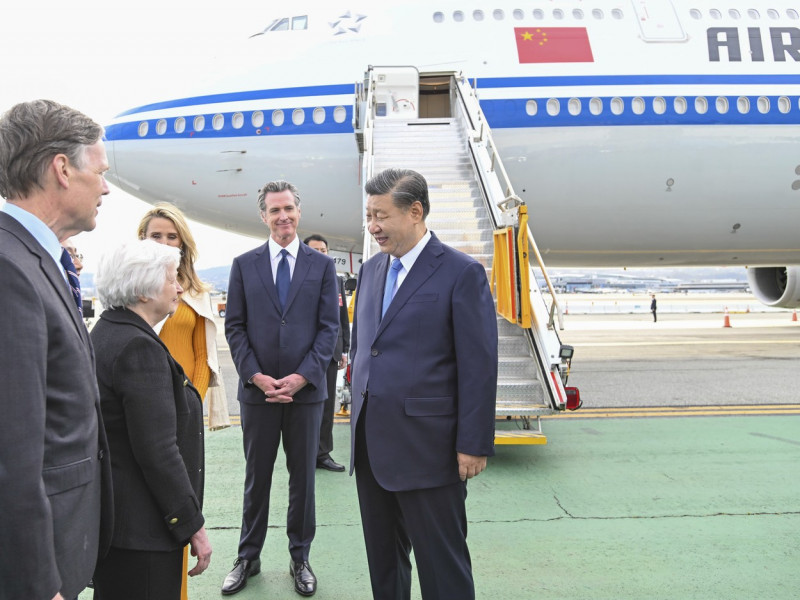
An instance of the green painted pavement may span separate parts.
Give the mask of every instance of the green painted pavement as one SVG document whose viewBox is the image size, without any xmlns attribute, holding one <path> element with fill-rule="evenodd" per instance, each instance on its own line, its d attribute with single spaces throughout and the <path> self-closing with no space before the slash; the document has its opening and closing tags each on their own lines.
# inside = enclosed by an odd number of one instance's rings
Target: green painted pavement
<svg viewBox="0 0 800 600">
<path fill-rule="evenodd" d="M 800 597 L 800 416 L 749 416 L 640 419 L 547 420 L 548 446 L 500 446 L 487 471 L 470 482 L 468 503 L 469 535 L 478 599 L 638 600 L 645 599 L 785 600 Z M 347 474 L 317 471 L 317 534 L 310 559 L 319 581 L 317 600 L 365 600 L 371 598 L 354 482 Z M 205 512 L 214 552 L 208 572 L 190 580 L 190 600 L 220 599 L 219 586 L 237 554 L 244 466 L 239 427 L 206 435 L 207 470 Z M 271 509 L 272 521 L 262 556 L 262 573 L 252 579 L 236 599 L 297 599 L 289 573 L 285 524 L 288 478 L 281 459 L 274 475 Z M 334 427 L 336 461 L 349 461 L 349 426 Z M 421 598 L 415 581 L 412 598 Z"/>
</svg>

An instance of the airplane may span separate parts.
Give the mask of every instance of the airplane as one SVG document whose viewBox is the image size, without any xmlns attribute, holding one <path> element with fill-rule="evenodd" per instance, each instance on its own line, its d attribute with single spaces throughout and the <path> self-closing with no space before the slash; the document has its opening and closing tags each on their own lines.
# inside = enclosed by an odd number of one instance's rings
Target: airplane
<svg viewBox="0 0 800 600">
<path fill-rule="evenodd" d="M 387 110 L 437 116 L 448 93 L 442 74 L 459 73 L 473 85 L 514 189 L 529 208 L 532 233 L 548 267 L 614 267 L 732 265 L 747 267 L 751 290 L 763 304 L 800 308 L 800 16 L 796 2 L 781 0 L 757 3 L 732 0 L 702 3 L 691 0 L 600 0 L 469 3 L 445 0 L 330 3 L 303 11 L 302 4 L 284 3 L 280 13 L 256 26 L 225 80 L 205 84 L 182 98 L 166 98 L 122 112 L 105 128 L 111 183 L 148 202 L 172 201 L 193 219 L 243 234 L 264 236 L 255 212 L 257 192 L 266 180 L 286 178 L 301 189 L 302 231 L 323 233 L 334 250 L 352 257 L 345 270 L 356 271 L 364 235 L 359 153 L 354 137 L 355 88 L 371 65 L 412 65 L 420 71 L 418 98 L 392 98 Z"/>
</svg>

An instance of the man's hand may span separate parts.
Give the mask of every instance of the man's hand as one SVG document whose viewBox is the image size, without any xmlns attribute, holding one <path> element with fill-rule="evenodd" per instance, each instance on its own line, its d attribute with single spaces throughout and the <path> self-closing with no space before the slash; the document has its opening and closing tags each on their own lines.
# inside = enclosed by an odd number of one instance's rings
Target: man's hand
<svg viewBox="0 0 800 600">
<path fill-rule="evenodd" d="M 457 457 L 459 468 L 459 476 L 462 481 L 475 477 L 485 469 L 487 465 L 487 456 L 475 456 L 462 453 L 457 453 Z"/>
<path fill-rule="evenodd" d="M 197 565 L 189 571 L 188 575 L 192 577 L 200 574 L 206 570 L 210 563 L 210 558 L 212 553 L 212 549 L 205 528 L 201 527 L 190 539 L 191 555 L 197 557 Z"/>
<path fill-rule="evenodd" d="M 307 385 L 308 382 L 305 377 L 297 373 L 293 373 L 279 380 L 275 380 L 275 389 L 272 393 L 272 397 L 277 398 L 279 402 L 292 402 L 294 394 Z M 269 402 L 270 400 L 270 394 L 267 394 Z"/>
<path fill-rule="evenodd" d="M 59 593 L 57 593 L 55 597 L 51 600 L 64 600 L 62 595 Z"/>
<path fill-rule="evenodd" d="M 346 354 L 342 354 L 342 355 L 338 362 L 338 369 L 341 370 L 346 368 L 348 362 L 348 358 Z"/>
<path fill-rule="evenodd" d="M 280 391 L 278 391 L 278 385 L 276 380 L 270 376 L 259 373 L 252 378 L 252 384 L 259 388 L 265 395 L 265 401 L 272 403 L 285 403 L 292 402 L 293 400 L 290 395 L 287 395 Z"/>
</svg>

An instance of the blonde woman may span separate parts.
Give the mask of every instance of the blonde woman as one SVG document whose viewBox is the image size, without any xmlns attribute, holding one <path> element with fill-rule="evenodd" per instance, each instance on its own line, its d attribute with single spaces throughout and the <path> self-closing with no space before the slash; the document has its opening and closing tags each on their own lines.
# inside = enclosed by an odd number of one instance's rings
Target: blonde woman
<svg viewBox="0 0 800 600">
<path fill-rule="evenodd" d="M 160 327 L 158 334 L 172 356 L 180 365 L 203 399 L 208 400 L 209 430 L 220 429 L 230 425 L 224 388 L 218 359 L 216 341 L 217 332 L 207 285 L 202 282 L 196 272 L 194 265 L 197 255 L 196 245 L 183 213 L 174 205 L 160 202 L 147 212 L 140 221 L 137 232 L 139 239 L 147 239 L 181 249 L 181 256 L 178 271 L 178 282 L 184 290 L 176 310 Z M 186 568 L 188 564 L 188 554 L 184 553 L 184 578 L 181 599 L 186 600 Z"/>
</svg>

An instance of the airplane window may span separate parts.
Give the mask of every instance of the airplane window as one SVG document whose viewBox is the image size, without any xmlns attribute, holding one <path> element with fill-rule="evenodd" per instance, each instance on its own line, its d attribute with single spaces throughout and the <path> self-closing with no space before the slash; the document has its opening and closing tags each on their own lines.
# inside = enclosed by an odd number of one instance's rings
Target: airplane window
<svg viewBox="0 0 800 600">
<path fill-rule="evenodd" d="M 593 17 L 598 20 L 603 19 L 604 17 L 603 11 L 600 9 L 593 9 L 592 12 Z"/>
<path fill-rule="evenodd" d="M 760 18 L 760 14 L 758 10 L 754 9 L 748 9 L 748 15 L 751 19 L 755 20 L 759 20 Z"/>
<path fill-rule="evenodd" d="M 716 101 L 715 106 L 717 113 L 722 114 L 727 114 L 729 107 L 728 99 L 725 97 L 717 97 Z"/>
<path fill-rule="evenodd" d="M 743 96 L 738 98 L 737 103 L 737 109 L 740 114 L 746 114 L 750 112 L 750 103 L 749 98 Z"/>
<path fill-rule="evenodd" d="M 717 9 L 710 9 L 709 13 L 712 19 L 718 20 L 722 18 L 722 16 L 721 12 Z"/>
<path fill-rule="evenodd" d="M 623 19 L 624 15 L 622 10 L 620 9 L 613 9 L 611 12 L 612 17 L 617 20 L 619 20 Z"/>
<path fill-rule="evenodd" d="M 520 9 L 514 9 L 513 13 L 513 18 L 516 20 L 522 20 L 524 17 L 524 11 Z"/>
<path fill-rule="evenodd" d="M 610 104 L 611 112 L 615 115 L 621 115 L 624 110 L 624 101 L 618 97 L 613 97 Z"/>
<path fill-rule="evenodd" d="M 765 114 L 769 113 L 770 109 L 770 102 L 769 98 L 763 96 L 758 98 L 757 105 L 758 110 L 761 114 Z"/>
<path fill-rule="evenodd" d="M 283 126 L 285 119 L 283 110 L 277 109 L 272 112 L 271 120 L 274 127 L 278 127 Z"/>
<path fill-rule="evenodd" d="M 729 15 L 732 19 L 737 20 L 741 18 L 741 15 L 739 11 L 735 9 L 730 9 L 729 11 Z"/>
<path fill-rule="evenodd" d="M 702 14 L 700 10 L 696 9 L 691 9 L 690 11 L 690 15 L 693 19 L 698 20 L 702 19 Z"/>
<path fill-rule="evenodd" d="M 181 117 L 180 117 L 175 120 L 174 125 L 174 131 L 179 134 L 184 132 L 185 130 L 185 124 L 186 126 L 185 118 Z"/>
<path fill-rule="evenodd" d="M 270 27 L 270 31 L 287 31 L 289 28 L 289 18 L 284 18 L 277 21 L 274 25 Z"/>
<path fill-rule="evenodd" d="M 504 20 L 505 16 L 504 11 L 500 9 L 495 9 L 493 12 L 493 17 L 494 19 L 499 21 Z"/>
<path fill-rule="evenodd" d="M 325 113 L 325 109 L 321 107 L 318 107 L 313 110 L 312 117 L 314 124 L 322 124 L 325 120 L 326 115 Z"/>
<path fill-rule="evenodd" d="M 778 100 L 778 109 L 782 114 L 786 114 L 790 112 L 791 108 L 791 103 L 788 97 L 782 95 Z"/>
<path fill-rule="evenodd" d="M 568 111 L 571 115 L 576 116 L 581 113 L 582 107 L 580 99 L 576 98 L 570 98 L 568 105 Z"/>
<path fill-rule="evenodd" d="M 444 14 L 441 12 L 435 12 L 433 15 L 433 19 L 435 23 L 442 23 L 444 20 Z"/>
<path fill-rule="evenodd" d="M 686 113 L 687 109 L 687 103 L 685 98 L 681 97 L 676 97 L 673 102 L 673 107 L 676 113 L 682 115 Z"/>
<path fill-rule="evenodd" d="M 212 120 L 212 126 L 214 130 L 221 130 L 224 125 L 224 116 L 221 114 L 215 114 Z"/>
<path fill-rule="evenodd" d="M 473 19 L 476 21 L 481 21 L 484 19 L 484 15 L 482 11 L 480 10 L 474 10 L 473 13 Z"/>
<path fill-rule="evenodd" d="M 699 114 L 706 114 L 708 107 L 708 103 L 706 97 L 696 97 L 695 100 L 695 111 Z"/>
<path fill-rule="evenodd" d="M 645 101 L 640 97 L 636 97 L 632 99 L 631 105 L 632 111 L 637 115 L 642 115 L 645 111 Z"/>
<path fill-rule="evenodd" d="M 193 125 L 193 129 L 198 132 L 203 131 L 205 127 L 205 117 L 201 115 L 194 117 Z"/>
<path fill-rule="evenodd" d="M 592 115 L 601 115 L 603 108 L 603 104 L 602 99 L 595 97 L 590 100 L 589 109 Z"/>
<path fill-rule="evenodd" d="M 666 100 L 662 97 L 657 97 L 653 99 L 653 109 L 656 114 L 663 115 L 666 111 Z"/>
<path fill-rule="evenodd" d="M 462 22 L 464 19 L 464 13 L 461 11 L 454 11 L 453 14 L 453 20 L 457 22 Z"/>
<path fill-rule="evenodd" d="M 165 133 L 167 128 L 167 124 L 165 119 L 161 119 L 157 122 L 156 127 L 156 132 L 158 135 L 162 135 Z"/>
<path fill-rule="evenodd" d="M 564 18 L 564 14 L 562 10 L 560 9 L 554 9 L 553 12 L 553 17 L 558 20 L 562 20 Z"/>
<path fill-rule="evenodd" d="M 336 106 L 333 112 L 333 118 L 336 123 L 343 123 L 346 118 L 346 109 L 342 106 Z"/>
<path fill-rule="evenodd" d="M 308 18 L 307 15 L 292 17 L 292 30 L 306 30 L 307 28 Z"/>
<path fill-rule="evenodd" d="M 560 104 L 559 100 L 555 98 L 548 99 L 548 101 L 546 106 L 547 112 L 550 116 L 557 116 L 560 112 Z"/>
<path fill-rule="evenodd" d="M 533 14 L 534 18 L 538 20 L 543 20 L 544 18 L 544 11 L 541 9 L 534 9 Z"/>
<path fill-rule="evenodd" d="M 305 111 L 301 108 L 296 108 L 292 114 L 292 122 L 298 126 L 303 124 L 305 119 Z"/>
<path fill-rule="evenodd" d="M 797 10 L 793 9 L 787 9 L 787 15 L 790 19 L 795 20 L 796 20 L 800 19 L 800 15 Z"/>
<path fill-rule="evenodd" d="M 573 17 L 577 20 L 581 20 L 584 18 L 584 14 L 582 10 L 578 9 L 574 9 L 572 13 Z"/>
<path fill-rule="evenodd" d="M 528 100 L 526 103 L 526 111 L 527 115 L 531 116 L 535 116 L 538 111 L 538 103 L 534 100 Z"/>
<path fill-rule="evenodd" d="M 773 9 L 768 9 L 767 11 L 767 15 L 768 15 L 770 19 L 776 20 L 779 19 L 779 14 L 777 10 Z"/>
<path fill-rule="evenodd" d="M 141 121 L 138 128 L 138 133 L 139 137 L 146 137 L 147 134 L 149 129 L 149 123 L 146 121 Z"/>
<path fill-rule="evenodd" d="M 233 113 L 232 120 L 232 125 L 234 129 L 241 129 L 244 124 L 244 117 L 241 112 Z"/>
<path fill-rule="evenodd" d="M 253 127 L 258 128 L 262 127 L 264 123 L 264 116 L 262 111 L 254 111 L 251 116 L 251 123 Z"/>
</svg>

